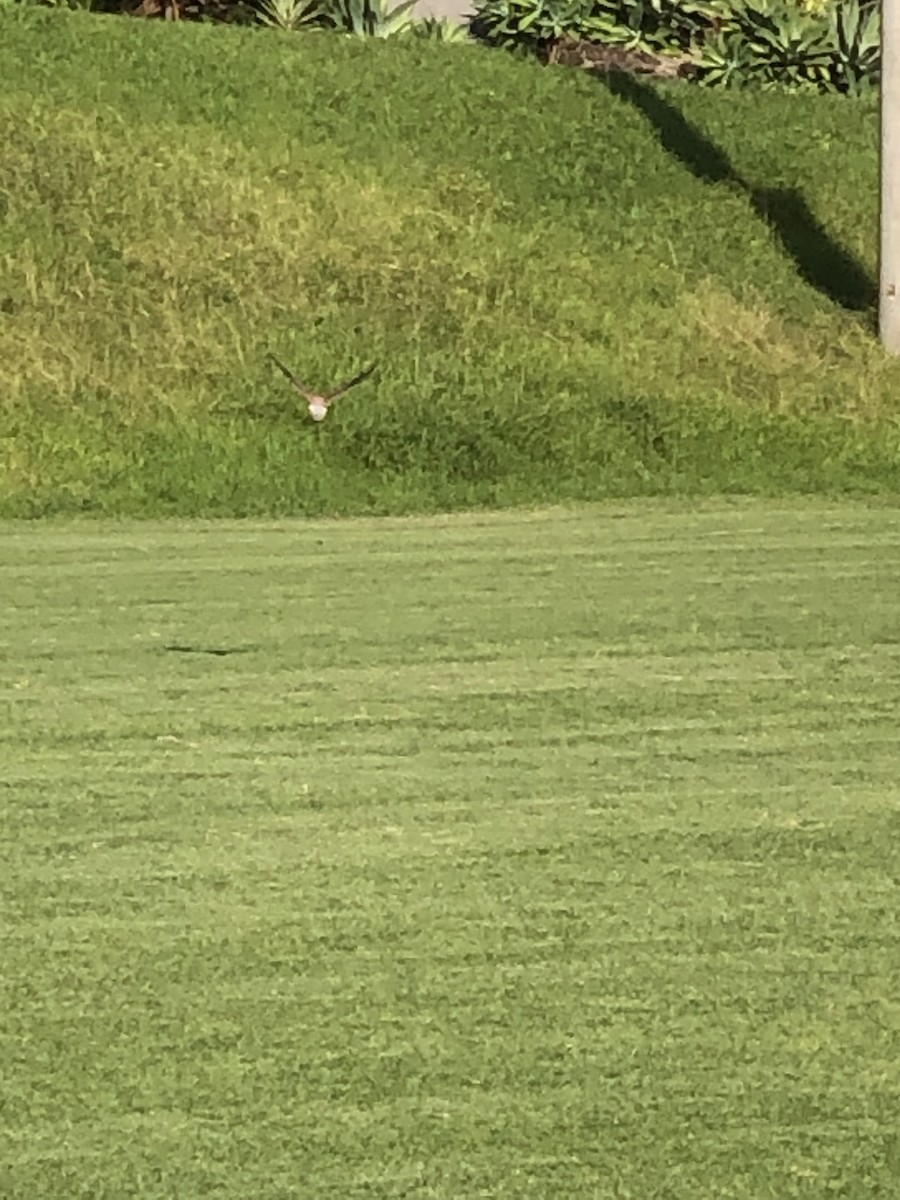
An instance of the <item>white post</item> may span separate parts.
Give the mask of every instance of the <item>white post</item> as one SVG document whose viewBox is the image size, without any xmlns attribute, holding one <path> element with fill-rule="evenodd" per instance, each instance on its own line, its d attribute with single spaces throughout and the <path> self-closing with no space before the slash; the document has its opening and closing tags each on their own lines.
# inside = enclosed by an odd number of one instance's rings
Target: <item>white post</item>
<svg viewBox="0 0 900 1200">
<path fill-rule="evenodd" d="M 900 355 L 900 0 L 882 0 L 881 159 L 880 266 L 879 313 L 879 332 L 882 344 L 889 354 Z"/>
</svg>

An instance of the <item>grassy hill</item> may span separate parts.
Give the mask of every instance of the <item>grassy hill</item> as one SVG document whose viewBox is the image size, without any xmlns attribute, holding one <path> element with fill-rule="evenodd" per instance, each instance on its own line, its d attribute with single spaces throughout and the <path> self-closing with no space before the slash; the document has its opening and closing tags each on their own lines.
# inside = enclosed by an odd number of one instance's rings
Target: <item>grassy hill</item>
<svg viewBox="0 0 900 1200">
<path fill-rule="evenodd" d="M 623 494 L 880 490 L 900 487 L 900 366 L 885 360 L 873 336 L 877 198 L 877 121 L 874 101 L 714 93 L 677 85 L 657 89 L 548 69 L 475 46 L 359 42 L 341 37 L 157 24 L 4 5 L 0 11 L 0 513 L 35 514 L 71 509 L 130 514 L 379 512 Z M 290 391 L 263 357 L 269 347 L 323 387 L 372 359 L 381 364 L 377 380 L 346 399 L 320 429 L 302 419 Z"/>
</svg>

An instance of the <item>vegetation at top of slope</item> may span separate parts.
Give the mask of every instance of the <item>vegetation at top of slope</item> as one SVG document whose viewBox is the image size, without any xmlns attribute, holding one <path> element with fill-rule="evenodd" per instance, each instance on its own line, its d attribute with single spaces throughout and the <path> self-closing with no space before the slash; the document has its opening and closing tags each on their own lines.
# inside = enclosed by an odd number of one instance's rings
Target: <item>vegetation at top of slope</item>
<svg viewBox="0 0 900 1200">
<path fill-rule="evenodd" d="M 603 494 L 896 488 L 900 480 L 900 367 L 886 359 L 872 336 L 876 220 L 877 118 L 874 103 L 837 98 L 727 95 L 549 71 L 472 46 L 364 42 L 338 37 L 132 22 L 14 6 L 0 9 L 0 211 L 0 510 L 215 513 L 394 511 Z M 381 363 L 377 380 L 340 401 L 321 428 L 308 424 L 264 354 L 270 347 L 318 387 L 373 359 Z"/>
<path fill-rule="evenodd" d="M 757 87 L 862 94 L 879 85 L 881 73 L 881 10 L 876 0 L 698 0 L 598 0 L 475 0 L 474 30 L 492 45 L 547 54 L 564 45 L 569 56 L 576 45 L 602 58 L 611 56 L 639 71 L 684 75 L 706 86 Z"/>
<path fill-rule="evenodd" d="M 474 0 L 472 20 L 415 16 L 416 0 L 197 0 L 8 0 L 161 19 L 233 22 L 290 30 L 334 29 L 360 37 L 422 37 L 463 42 L 473 35 L 488 44 L 537 54 L 558 63 L 557 51 L 563 46 L 568 59 L 575 47 L 631 73 L 688 78 L 708 86 L 760 87 L 861 94 L 880 84 L 881 54 L 880 7 L 877 0 L 655 0 L 648 6 L 644 0 Z"/>
</svg>

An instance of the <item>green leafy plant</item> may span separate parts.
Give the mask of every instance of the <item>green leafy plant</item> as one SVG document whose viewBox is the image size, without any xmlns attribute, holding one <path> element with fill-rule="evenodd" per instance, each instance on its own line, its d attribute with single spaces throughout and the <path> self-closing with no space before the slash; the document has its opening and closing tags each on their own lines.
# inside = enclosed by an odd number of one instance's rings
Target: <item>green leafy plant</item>
<svg viewBox="0 0 900 1200">
<path fill-rule="evenodd" d="M 876 5 L 861 5 L 858 0 L 836 0 L 821 12 L 798 7 L 794 0 L 735 0 L 729 19 L 702 47 L 698 62 L 698 79 L 707 86 L 726 85 L 858 93 L 876 84 L 880 73 L 880 14 Z"/>
<path fill-rule="evenodd" d="M 727 82 L 759 83 L 764 86 L 777 85 L 799 88 L 828 79 L 827 21 L 817 14 L 805 11 L 791 0 L 736 0 L 725 28 L 713 42 L 717 62 L 726 57 L 732 69 Z M 717 74 L 718 66 L 704 77 L 707 84 L 726 81 Z M 700 68 L 702 74 L 705 60 L 701 58 Z"/>
<path fill-rule="evenodd" d="M 832 54 L 831 67 L 831 81 L 838 90 L 854 94 L 869 90 L 881 81 L 881 11 L 878 3 L 861 4 L 859 0 L 844 0 L 831 8 L 828 13 L 830 42 Z"/>
<path fill-rule="evenodd" d="M 487 43 L 509 49 L 524 47 L 537 49 L 554 41 L 569 33 L 582 37 L 589 38 L 600 33 L 594 14 L 596 9 L 595 0 L 477 0 L 472 27 L 476 36 Z"/>
<path fill-rule="evenodd" d="M 460 42 L 470 39 L 467 25 L 447 19 L 429 18 L 417 21 L 411 14 L 417 0 L 405 0 L 394 6 L 384 0 L 258 0 L 254 15 L 258 24 L 283 30 L 332 29 L 354 36 L 383 38 L 408 35 L 447 42 Z"/>
<path fill-rule="evenodd" d="M 268 27 L 286 30 L 295 30 L 314 26 L 321 21 L 321 7 L 316 0 L 261 0 L 257 8 L 255 16 L 257 22 Z"/>
<path fill-rule="evenodd" d="M 417 37 L 451 43 L 462 43 L 470 40 L 470 32 L 467 24 L 445 18 L 424 18 L 414 23 L 413 30 Z"/>
<path fill-rule="evenodd" d="M 405 0 L 393 7 L 385 0 L 337 0 L 333 7 L 329 6 L 329 17 L 333 26 L 357 37 L 388 38 L 412 32 L 416 22 L 410 13 L 417 0 Z"/>
<path fill-rule="evenodd" d="M 749 77 L 753 61 L 752 53 L 744 40 L 729 33 L 719 32 L 704 45 L 698 64 L 698 80 L 707 86 L 732 86 L 744 81 Z"/>
<path fill-rule="evenodd" d="M 518 0 L 478 0 L 472 32 L 486 42 L 508 48 L 541 52 L 564 37 L 659 55 L 686 54 L 697 66 L 697 78 L 707 86 L 744 86 L 861 93 L 878 83 L 880 75 L 880 12 L 874 0 L 695 0 Z"/>
<path fill-rule="evenodd" d="M 525 46 L 538 49 L 568 35 L 575 38 L 662 53 L 688 50 L 725 18 L 729 9 L 727 0 L 631 0 L 478 0 L 472 30 L 486 42 L 511 48 Z"/>
<path fill-rule="evenodd" d="M 596 0 L 597 24 L 608 31 L 607 41 L 611 44 L 623 44 L 633 48 L 660 52 L 673 51 L 690 51 L 723 22 L 728 17 L 731 5 L 728 0 L 610 0 Z"/>
</svg>

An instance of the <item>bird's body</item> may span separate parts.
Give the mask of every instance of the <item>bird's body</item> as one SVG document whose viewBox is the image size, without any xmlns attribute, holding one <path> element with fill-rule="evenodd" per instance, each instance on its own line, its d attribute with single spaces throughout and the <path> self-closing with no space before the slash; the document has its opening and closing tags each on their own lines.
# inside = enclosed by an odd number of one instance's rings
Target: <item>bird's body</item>
<svg viewBox="0 0 900 1200">
<path fill-rule="evenodd" d="M 375 365 L 370 366 L 351 379 L 325 395 L 314 392 L 310 389 L 286 366 L 273 354 L 269 352 L 268 356 L 288 379 L 306 401 L 309 413 L 312 419 L 317 422 L 324 420 L 332 403 L 338 398 L 370 376 L 375 369 Z"/>
</svg>

